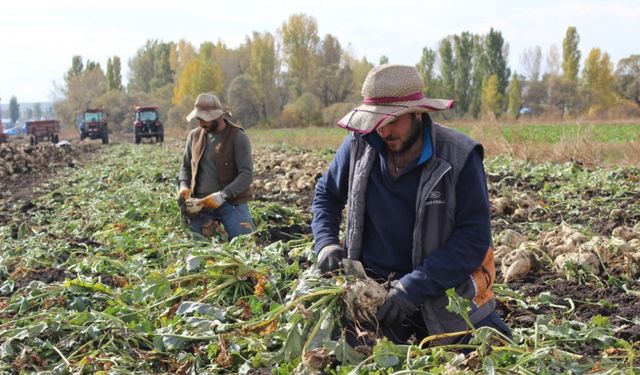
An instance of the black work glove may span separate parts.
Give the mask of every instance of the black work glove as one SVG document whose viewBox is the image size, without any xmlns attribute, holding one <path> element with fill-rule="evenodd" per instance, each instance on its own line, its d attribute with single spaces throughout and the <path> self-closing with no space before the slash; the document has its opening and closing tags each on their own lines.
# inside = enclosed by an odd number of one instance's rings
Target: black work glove
<svg viewBox="0 0 640 375">
<path fill-rule="evenodd" d="M 324 273 L 336 270 L 340 267 L 340 261 L 347 256 L 345 249 L 336 244 L 328 245 L 322 248 L 318 254 L 317 261 L 317 266 L 320 271 Z"/>
<path fill-rule="evenodd" d="M 417 306 L 409 300 L 407 293 L 402 285 L 398 280 L 391 283 L 391 288 L 388 293 L 382 306 L 380 306 L 376 314 L 377 320 L 383 325 L 390 327 L 398 326 L 417 310 Z"/>
</svg>

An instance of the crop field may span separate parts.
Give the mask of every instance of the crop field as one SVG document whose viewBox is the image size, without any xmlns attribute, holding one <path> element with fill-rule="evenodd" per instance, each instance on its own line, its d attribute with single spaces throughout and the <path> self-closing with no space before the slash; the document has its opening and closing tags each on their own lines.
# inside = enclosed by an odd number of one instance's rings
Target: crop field
<svg viewBox="0 0 640 375">
<path fill-rule="evenodd" d="M 343 326 L 344 316 L 368 315 L 367 304 L 353 303 L 361 284 L 346 275 L 323 276 L 314 268 L 313 240 L 310 229 L 310 208 L 316 180 L 328 166 L 335 145 L 345 133 L 316 133 L 323 139 L 309 142 L 309 134 L 251 131 L 255 165 L 254 198 L 249 205 L 258 230 L 226 244 L 222 228 L 209 228 L 209 237 L 193 236 L 182 222 L 175 198 L 175 182 L 184 140 L 174 139 L 161 144 L 112 144 L 105 146 L 75 142 L 63 151 L 45 143 L 36 146 L 0 145 L 1 174 L 0 216 L 0 372 L 9 374 L 40 373 L 303 374 L 640 374 L 640 168 L 632 163 L 603 166 L 575 160 L 541 161 L 515 157 L 517 153 L 490 153 L 485 162 L 491 200 L 494 247 L 496 252 L 498 313 L 514 330 L 512 340 L 489 328 L 473 329 L 474 339 L 466 345 L 430 346 L 437 336 L 397 345 L 380 338 L 374 346 L 348 346 Z M 601 142 L 615 144 L 618 136 L 630 151 L 637 136 L 636 127 L 602 137 Z M 451 293 L 450 308 L 465 317 L 467 302 Z M 363 324 L 363 333 L 376 336 L 376 329 Z"/>
</svg>

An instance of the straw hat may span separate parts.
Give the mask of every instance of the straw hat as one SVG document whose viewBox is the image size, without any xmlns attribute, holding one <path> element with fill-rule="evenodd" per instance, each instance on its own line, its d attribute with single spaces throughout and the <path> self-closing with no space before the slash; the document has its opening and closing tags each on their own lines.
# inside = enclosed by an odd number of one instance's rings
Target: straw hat
<svg viewBox="0 0 640 375">
<path fill-rule="evenodd" d="M 399 116 L 409 113 L 433 112 L 452 108 L 454 104 L 453 100 L 425 98 L 423 93 L 424 85 L 421 77 L 415 67 L 402 65 L 385 64 L 374 67 L 367 75 L 362 88 L 363 103 L 347 114 L 338 122 L 339 126 L 356 132 L 366 134 L 385 125 Z"/>
<path fill-rule="evenodd" d="M 203 93 L 204 94 L 199 94 L 195 102 L 193 111 L 189 113 L 186 117 L 187 121 L 190 121 L 195 118 L 199 118 L 209 122 L 218 118 L 226 112 L 222 108 L 221 104 L 219 100 L 215 95 L 211 94 Z"/>
</svg>

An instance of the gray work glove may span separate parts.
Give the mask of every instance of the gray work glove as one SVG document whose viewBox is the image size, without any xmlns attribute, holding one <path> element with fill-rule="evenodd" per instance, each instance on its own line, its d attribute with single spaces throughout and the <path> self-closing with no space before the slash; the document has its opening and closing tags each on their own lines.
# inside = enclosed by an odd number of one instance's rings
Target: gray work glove
<svg viewBox="0 0 640 375">
<path fill-rule="evenodd" d="M 340 246 L 336 244 L 328 245 L 322 248 L 318 254 L 317 261 L 317 266 L 320 271 L 324 273 L 336 270 L 340 267 L 340 261 L 345 258 L 347 254 L 345 250 Z"/>
<path fill-rule="evenodd" d="M 417 306 L 410 301 L 407 292 L 399 281 L 395 281 L 391 283 L 391 288 L 388 293 L 382 306 L 378 310 L 376 314 L 377 320 L 383 325 L 390 327 L 398 326 L 417 310 Z"/>
</svg>

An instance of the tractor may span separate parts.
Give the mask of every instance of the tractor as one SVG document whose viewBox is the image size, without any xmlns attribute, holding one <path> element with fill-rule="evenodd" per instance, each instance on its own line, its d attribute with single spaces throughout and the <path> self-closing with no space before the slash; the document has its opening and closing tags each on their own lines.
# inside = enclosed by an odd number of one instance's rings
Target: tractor
<svg viewBox="0 0 640 375">
<path fill-rule="evenodd" d="M 135 108 L 133 128 L 134 134 L 134 140 L 135 144 L 140 144 L 143 138 L 155 137 L 156 142 L 163 142 L 164 138 L 163 125 L 160 119 L 158 107 L 152 106 L 138 106 Z"/>
<path fill-rule="evenodd" d="M 109 144 L 109 135 L 106 118 L 106 113 L 100 109 L 86 109 L 81 113 L 77 115 L 77 123 L 80 133 L 80 139 L 83 140 L 86 138 L 93 139 L 101 139 L 103 144 Z"/>
</svg>

